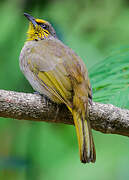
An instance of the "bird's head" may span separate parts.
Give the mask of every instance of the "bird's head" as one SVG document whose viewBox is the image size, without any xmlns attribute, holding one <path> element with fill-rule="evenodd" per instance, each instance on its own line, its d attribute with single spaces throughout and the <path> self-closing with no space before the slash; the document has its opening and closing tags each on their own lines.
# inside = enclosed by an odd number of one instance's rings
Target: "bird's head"
<svg viewBox="0 0 129 180">
<path fill-rule="evenodd" d="M 50 23 L 44 20 L 40 19 L 36 19 L 32 16 L 27 13 L 24 13 L 24 16 L 30 21 L 29 26 L 29 28 L 27 32 L 28 36 L 27 40 L 42 40 L 47 38 L 51 36 L 56 37 L 56 33 L 54 29 Z"/>
</svg>

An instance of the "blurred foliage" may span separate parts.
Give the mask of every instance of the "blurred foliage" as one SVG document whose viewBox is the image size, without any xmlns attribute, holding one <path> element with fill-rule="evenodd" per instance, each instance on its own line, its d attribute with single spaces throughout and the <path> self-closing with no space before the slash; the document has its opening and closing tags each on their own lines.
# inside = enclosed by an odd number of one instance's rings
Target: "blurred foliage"
<svg viewBox="0 0 129 180">
<path fill-rule="evenodd" d="M 102 61 L 99 63 L 95 64 L 92 68 L 93 70 L 90 75 L 92 82 L 93 86 L 92 86 L 94 94 L 95 94 L 94 100 L 100 102 L 107 103 L 111 103 L 123 108 L 129 108 L 129 47 L 126 47 L 119 49 L 116 53 L 106 58 Z"/>
<path fill-rule="evenodd" d="M 129 108 L 129 58 L 129 0 L 82 0 L 78 1 L 72 0 L 61 1 L 57 0 L 45 1 L 40 0 L 36 1 L 32 0 L 0 0 L 0 7 L 1 22 L 0 35 L 0 88 L 3 89 L 25 92 L 34 92 L 20 71 L 18 61 L 20 52 L 26 38 L 25 34 L 28 26 L 28 22 L 23 15 L 25 11 L 36 17 L 44 18 L 52 23 L 56 29 L 59 37 L 66 44 L 72 48 L 80 55 L 87 65 L 93 89 L 93 97 L 95 101 L 106 103 L 111 103 L 120 107 Z M 97 156 L 97 162 L 94 164 L 88 164 L 84 165 L 79 162 L 78 148 L 75 131 L 74 127 L 65 125 L 20 121 L 0 118 L 0 179 L 5 180 L 24 180 L 28 179 L 37 180 L 48 180 L 52 179 L 61 180 L 69 179 L 80 180 L 104 180 L 125 180 L 129 179 L 128 164 L 129 166 L 129 140 L 125 137 L 114 135 L 105 135 L 98 132 L 93 132 L 96 146 Z"/>
</svg>

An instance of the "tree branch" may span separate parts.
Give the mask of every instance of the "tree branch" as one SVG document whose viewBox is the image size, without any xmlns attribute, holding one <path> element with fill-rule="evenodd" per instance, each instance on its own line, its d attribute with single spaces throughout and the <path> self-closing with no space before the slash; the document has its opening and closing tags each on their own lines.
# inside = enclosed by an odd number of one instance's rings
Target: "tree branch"
<svg viewBox="0 0 129 180">
<path fill-rule="evenodd" d="M 69 124 L 73 124 L 73 121 L 71 113 L 69 111 L 66 106 L 62 104 L 63 105 L 56 104 L 49 100 L 47 98 L 37 94 L 23 93 L 16 92 L 10 91 L 0 90 L 0 117 L 12 118 L 20 120 L 44 121 L 50 122 L 61 123 Z M 90 111 L 89 114 L 89 120 L 90 118 L 92 128 L 98 131 L 105 133 L 109 133 L 118 134 L 126 136 L 129 136 L 129 110 L 118 108 L 110 104 L 102 104 L 93 102 L 93 106 L 89 106 Z"/>
</svg>

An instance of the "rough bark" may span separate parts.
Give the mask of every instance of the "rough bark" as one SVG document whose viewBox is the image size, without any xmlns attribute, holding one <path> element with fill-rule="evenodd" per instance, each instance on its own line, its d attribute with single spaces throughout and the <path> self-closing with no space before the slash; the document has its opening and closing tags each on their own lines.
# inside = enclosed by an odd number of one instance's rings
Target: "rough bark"
<svg viewBox="0 0 129 180">
<path fill-rule="evenodd" d="M 73 120 L 71 114 L 65 105 L 62 105 L 56 104 L 51 101 L 45 97 L 37 94 L 23 93 L 16 92 L 3 90 L 0 90 L 0 117 L 11 118 L 22 120 L 42 121 L 53 122 L 58 123 L 73 124 Z M 91 123 L 92 128 L 98 131 L 105 133 L 109 133 L 118 134 L 126 136 L 129 136 L 129 110 L 119 108 L 114 106 L 110 104 L 104 104 L 93 102 L 93 106 L 89 106 L 90 111 L 89 114 L 89 119 Z"/>
</svg>

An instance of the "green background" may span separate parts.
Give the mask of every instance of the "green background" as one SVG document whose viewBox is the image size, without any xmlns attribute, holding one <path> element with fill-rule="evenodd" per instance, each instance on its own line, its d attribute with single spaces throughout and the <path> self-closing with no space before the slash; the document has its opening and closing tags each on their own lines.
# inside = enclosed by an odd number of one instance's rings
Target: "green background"
<svg viewBox="0 0 129 180">
<path fill-rule="evenodd" d="M 60 39 L 67 45 L 73 49 L 84 61 L 88 69 L 93 89 L 93 100 L 99 102 L 110 103 L 123 108 L 129 108 L 129 0 L 79 0 L 64 0 L 66 1 L 52 0 L 44 1 L 40 0 L 36 1 L 32 0 L 1 0 L 0 3 L 0 89 L 10 90 L 22 92 L 34 92 L 21 72 L 19 66 L 19 55 L 26 39 L 26 33 L 28 26 L 28 22 L 23 15 L 24 11 L 36 17 L 42 18 L 51 22 L 55 28 Z M 0 180 L 60 180 L 110 180 L 129 180 L 129 138 L 118 135 L 108 135 L 93 131 L 93 133 L 96 149 L 97 159 L 95 164 L 82 164 L 79 159 L 78 146 L 74 127 L 69 125 L 57 124 L 51 124 L 43 122 L 31 122 L 0 118 Z"/>
</svg>

